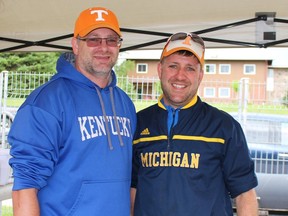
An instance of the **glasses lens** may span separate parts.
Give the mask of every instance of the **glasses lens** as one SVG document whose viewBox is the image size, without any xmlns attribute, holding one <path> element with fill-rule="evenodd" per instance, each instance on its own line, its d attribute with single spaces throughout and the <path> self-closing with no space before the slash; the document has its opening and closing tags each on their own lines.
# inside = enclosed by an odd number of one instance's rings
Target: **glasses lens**
<svg viewBox="0 0 288 216">
<path fill-rule="evenodd" d="M 171 36 L 170 39 L 172 41 L 180 40 L 184 40 L 188 35 L 189 34 L 182 32 L 184 33 L 177 33 Z"/>
<path fill-rule="evenodd" d="M 114 47 L 118 45 L 118 43 L 119 39 L 117 38 L 106 38 L 106 44 L 109 46 L 113 46 Z"/>
<path fill-rule="evenodd" d="M 86 39 L 87 46 L 92 47 L 99 46 L 101 43 L 102 39 L 100 38 L 86 38 L 85 41 Z"/>
<path fill-rule="evenodd" d="M 204 48 L 205 47 L 203 39 L 197 35 L 192 33 L 190 36 L 191 36 L 192 40 L 199 44 Z"/>
</svg>

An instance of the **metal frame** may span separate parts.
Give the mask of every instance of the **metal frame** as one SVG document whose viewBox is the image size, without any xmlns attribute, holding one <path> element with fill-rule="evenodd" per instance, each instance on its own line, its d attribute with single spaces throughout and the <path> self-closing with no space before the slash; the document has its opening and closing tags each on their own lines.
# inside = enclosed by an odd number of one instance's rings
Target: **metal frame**
<svg viewBox="0 0 288 216">
<path fill-rule="evenodd" d="M 8 48 L 0 49 L 0 52 L 4 52 L 13 51 L 33 46 L 39 46 L 58 49 L 67 50 L 71 51 L 72 49 L 71 47 L 58 45 L 49 43 L 73 37 L 73 33 L 61 36 L 47 39 L 38 41 L 31 41 L 1 37 L 0 36 L 0 41 L 4 41 L 18 43 L 22 45 L 13 46 Z M 121 28 L 122 33 L 123 32 L 140 34 L 156 36 L 162 36 L 166 38 L 156 40 L 123 48 L 120 49 L 120 52 L 137 49 L 166 42 L 167 38 L 172 34 L 170 33 L 158 32 L 133 29 L 125 28 Z M 237 45 L 244 47 L 252 47 L 265 48 L 281 44 L 288 42 L 288 38 L 271 42 L 264 43 L 264 44 L 241 41 L 228 40 L 212 38 L 207 37 L 203 37 L 204 42 L 205 41 L 224 44 Z M 257 12 L 255 16 L 257 17 L 241 21 L 231 23 L 211 28 L 201 30 L 193 32 L 200 35 L 206 33 L 227 29 L 247 24 L 259 21 L 267 21 L 269 14 L 261 14 L 257 16 Z M 287 23 L 288 25 L 288 20 L 285 19 L 273 18 L 273 22 L 283 23 Z"/>
</svg>

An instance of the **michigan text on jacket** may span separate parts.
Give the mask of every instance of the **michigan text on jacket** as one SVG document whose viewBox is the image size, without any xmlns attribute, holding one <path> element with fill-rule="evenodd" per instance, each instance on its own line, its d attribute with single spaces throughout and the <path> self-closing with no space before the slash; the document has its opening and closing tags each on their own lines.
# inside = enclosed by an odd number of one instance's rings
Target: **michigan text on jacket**
<svg viewBox="0 0 288 216">
<path fill-rule="evenodd" d="M 141 153 L 141 158 L 142 166 L 145 167 L 169 167 L 173 166 L 174 167 L 193 168 L 198 169 L 199 165 L 200 154 L 196 153 L 191 153 L 183 152 L 185 153 L 177 152 L 147 152 L 145 153 Z"/>
</svg>

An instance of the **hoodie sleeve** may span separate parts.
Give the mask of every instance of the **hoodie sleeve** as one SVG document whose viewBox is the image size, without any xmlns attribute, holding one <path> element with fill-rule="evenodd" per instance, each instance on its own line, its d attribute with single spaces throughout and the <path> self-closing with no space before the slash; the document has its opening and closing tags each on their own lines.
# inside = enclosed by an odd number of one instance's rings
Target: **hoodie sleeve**
<svg viewBox="0 0 288 216">
<path fill-rule="evenodd" d="M 13 170 L 14 183 L 13 190 L 18 190 L 28 188 L 35 188 L 40 189 L 46 185 L 47 178 L 52 174 L 54 167 L 57 162 L 59 153 L 59 148 L 57 145 L 61 137 L 61 127 L 57 118 L 46 111 L 37 107 L 30 105 L 26 105 L 19 110 L 12 125 L 8 138 L 9 143 L 11 147 L 10 153 L 12 157 L 9 162 L 9 163 Z"/>
</svg>

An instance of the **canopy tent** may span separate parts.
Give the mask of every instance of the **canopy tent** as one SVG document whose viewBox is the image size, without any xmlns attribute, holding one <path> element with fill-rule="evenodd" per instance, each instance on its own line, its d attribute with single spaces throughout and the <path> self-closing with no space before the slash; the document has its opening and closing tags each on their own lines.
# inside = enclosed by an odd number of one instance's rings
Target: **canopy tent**
<svg viewBox="0 0 288 216">
<path fill-rule="evenodd" d="M 233 0 L 221 0 L 217 1 L 207 0 L 198 1 L 192 0 L 159 0 L 147 1 L 126 0 L 122 1 L 116 0 L 100 0 L 96 1 L 88 0 L 83 1 L 69 0 L 52 0 L 48 1 L 34 0 L 25 1 L 21 0 L 0 0 L 0 52 L 11 51 L 42 51 L 71 50 L 70 42 L 73 32 L 75 19 L 83 9 L 94 6 L 100 6 L 109 8 L 117 14 L 123 34 L 124 41 L 121 50 L 146 49 L 155 49 L 163 47 L 163 42 L 173 33 L 181 31 L 197 33 L 204 38 L 206 46 L 210 48 L 218 47 L 253 47 L 288 46 L 288 5 L 287 0 L 243 0 L 239 1 Z"/>
</svg>

